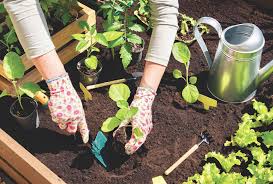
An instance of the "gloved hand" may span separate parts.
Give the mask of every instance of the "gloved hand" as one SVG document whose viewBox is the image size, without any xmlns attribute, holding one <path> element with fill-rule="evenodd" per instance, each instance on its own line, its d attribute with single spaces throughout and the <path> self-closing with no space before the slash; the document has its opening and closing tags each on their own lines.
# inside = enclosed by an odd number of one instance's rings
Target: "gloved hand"
<svg viewBox="0 0 273 184">
<path fill-rule="evenodd" d="M 127 144 L 125 146 L 125 150 L 128 155 L 132 154 L 139 149 L 146 140 L 146 139 L 148 135 L 151 131 L 153 126 L 152 119 L 152 105 L 156 94 L 152 89 L 143 87 L 138 87 L 137 91 L 131 104 L 131 107 L 137 107 L 138 109 L 138 113 L 133 117 L 131 122 L 133 130 L 135 128 L 140 128 L 142 131 L 144 135 L 143 137 L 137 140 L 134 136 L 133 133 L 131 137 L 131 138 Z"/>
<path fill-rule="evenodd" d="M 58 124 L 59 128 L 65 130 L 71 134 L 75 134 L 78 129 L 82 137 L 83 143 L 87 143 L 89 139 L 89 130 L 86 123 L 85 115 L 81 101 L 70 80 L 68 73 L 64 75 L 52 80 L 47 80 L 47 84 L 50 91 L 50 99 L 48 103 L 48 106 L 52 116 L 52 120 Z"/>
</svg>

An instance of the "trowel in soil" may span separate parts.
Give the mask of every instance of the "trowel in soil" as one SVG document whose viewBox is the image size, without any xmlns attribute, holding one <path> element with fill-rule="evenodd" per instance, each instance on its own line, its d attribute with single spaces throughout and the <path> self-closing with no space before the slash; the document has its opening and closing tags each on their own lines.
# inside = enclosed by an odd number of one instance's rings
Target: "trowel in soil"
<svg viewBox="0 0 273 184">
<path fill-rule="evenodd" d="M 94 155 L 97 160 L 106 168 L 107 168 L 107 165 L 103 158 L 101 154 L 102 149 L 104 148 L 107 141 L 107 137 L 100 131 L 99 131 L 96 136 L 95 140 L 91 143 L 92 147 L 91 146 L 91 151 Z"/>
<path fill-rule="evenodd" d="M 209 110 L 210 107 L 217 107 L 217 101 L 214 99 L 208 97 L 204 95 L 200 94 L 198 98 L 198 102 L 199 100 L 202 104 L 203 103 L 204 108 L 205 110 Z"/>
</svg>

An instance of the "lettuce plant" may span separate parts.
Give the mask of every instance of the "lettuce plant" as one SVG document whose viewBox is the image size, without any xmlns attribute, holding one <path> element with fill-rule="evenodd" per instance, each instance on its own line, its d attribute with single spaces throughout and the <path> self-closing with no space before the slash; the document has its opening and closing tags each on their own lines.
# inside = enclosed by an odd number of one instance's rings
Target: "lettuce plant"
<svg viewBox="0 0 273 184">
<path fill-rule="evenodd" d="M 185 182 L 182 184 L 191 184 L 196 183 L 200 184 L 204 183 L 227 184 L 227 183 L 248 184 L 265 184 L 273 182 L 273 131 L 270 125 L 273 123 L 273 119 L 270 119 L 272 111 L 267 108 L 264 103 L 253 100 L 253 108 L 257 112 L 253 114 L 244 114 L 241 120 L 243 121 L 239 124 L 239 128 L 231 140 L 226 142 L 224 146 L 229 146 L 231 153 L 226 156 L 222 155 L 221 153 L 211 152 L 206 155 L 206 160 L 208 162 L 208 158 L 216 158 L 224 170 L 222 173 L 215 163 L 206 163 L 203 168 L 202 173 L 198 174 L 198 173 L 191 177 Z M 268 131 L 261 131 L 256 127 L 262 127 Z M 232 171 L 235 164 L 237 173 Z M 240 172 L 237 171 L 245 171 L 243 176 Z M 244 161 L 244 165 L 242 165 L 241 161 Z M 249 173 L 245 172 L 246 169 Z"/>
<path fill-rule="evenodd" d="M 132 7 L 134 0 L 121 0 L 117 1 L 113 0 L 110 0 L 101 5 L 101 9 L 106 19 L 106 20 L 103 25 L 105 30 L 108 31 L 118 31 L 123 33 L 119 37 L 114 40 L 113 40 L 115 44 L 115 47 L 120 46 L 121 46 L 120 51 L 119 53 L 122 60 L 123 67 L 126 69 L 130 63 L 132 59 L 132 50 L 135 45 L 139 45 L 143 44 L 143 42 L 142 38 L 135 34 L 134 32 L 144 32 L 145 28 L 141 25 L 134 22 L 137 18 L 134 16 L 129 14 L 129 10 L 133 8 Z M 115 53 L 114 54 L 113 46 L 111 47 L 113 58 Z"/>
<path fill-rule="evenodd" d="M 130 107 L 127 101 L 130 96 L 130 90 L 128 86 L 124 84 L 112 84 L 109 90 L 109 96 L 112 100 L 116 102 L 116 104 L 119 109 L 116 114 L 115 116 L 107 118 L 103 123 L 101 130 L 104 132 L 110 132 L 117 128 L 118 127 L 124 127 L 129 126 L 130 121 L 138 112 L 138 108 L 136 107 Z M 136 127 L 132 130 L 132 132 L 136 138 L 137 139 L 139 139 L 143 137 L 143 133 L 140 128 Z M 113 135 L 120 129 L 118 128 L 114 133 Z"/>
<path fill-rule="evenodd" d="M 173 77 L 177 79 L 178 79 L 182 78 L 186 83 L 186 85 L 183 90 L 182 92 L 182 96 L 186 102 L 190 103 L 194 103 L 198 100 L 199 94 L 199 92 L 196 86 L 195 85 L 197 81 L 197 77 L 194 76 L 190 77 L 189 76 L 189 72 L 190 60 L 191 54 L 189 49 L 187 45 L 181 42 L 178 42 L 174 44 L 172 51 L 172 53 L 175 59 L 183 65 L 184 65 L 186 72 L 185 77 L 183 76 L 181 71 L 177 69 L 176 68 L 173 72 Z"/>
</svg>

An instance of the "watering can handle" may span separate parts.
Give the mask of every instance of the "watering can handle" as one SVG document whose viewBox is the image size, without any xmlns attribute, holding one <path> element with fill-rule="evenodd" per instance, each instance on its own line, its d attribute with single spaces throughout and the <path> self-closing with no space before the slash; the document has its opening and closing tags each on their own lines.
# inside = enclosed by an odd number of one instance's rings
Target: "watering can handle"
<svg viewBox="0 0 273 184">
<path fill-rule="evenodd" d="M 220 24 L 216 19 L 209 17 L 203 17 L 198 20 L 196 25 L 194 29 L 194 35 L 197 41 L 200 46 L 203 53 L 206 59 L 209 66 L 210 68 L 212 64 L 212 60 L 211 58 L 207 47 L 203 39 L 198 27 L 201 24 L 206 24 L 211 26 L 217 31 L 219 38 L 221 38 L 222 32 L 222 28 Z"/>
</svg>

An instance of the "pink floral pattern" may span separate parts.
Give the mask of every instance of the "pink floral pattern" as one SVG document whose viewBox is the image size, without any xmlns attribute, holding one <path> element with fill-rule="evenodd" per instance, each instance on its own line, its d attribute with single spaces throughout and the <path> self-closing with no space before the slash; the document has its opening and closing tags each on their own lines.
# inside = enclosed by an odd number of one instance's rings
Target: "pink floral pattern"
<svg viewBox="0 0 273 184">
<path fill-rule="evenodd" d="M 59 128 L 65 130 L 71 134 L 75 134 L 77 130 L 80 132 L 84 143 L 87 143 L 89 139 L 89 130 L 86 123 L 85 115 L 81 101 L 70 80 L 68 74 L 55 80 L 51 81 L 47 83 L 50 91 L 50 99 L 48 105 L 50 112 L 51 112 L 52 120 L 58 124 Z"/>
<path fill-rule="evenodd" d="M 152 119 L 152 105 L 156 94 L 152 89 L 143 87 L 138 87 L 136 94 L 132 103 L 131 102 L 131 107 L 138 107 L 138 112 L 133 118 L 131 122 L 132 124 L 132 128 L 140 128 L 142 131 L 144 135 L 142 138 L 138 139 L 135 138 L 133 134 L 132 134 L 131 138 L 127 144 L 125 146 L 125 150 L 127 154 L 132 154 L 139 149 L 146 140 L 146 139 L 148 135 L 151 131 L 153 126 Z"/>
</svg>

